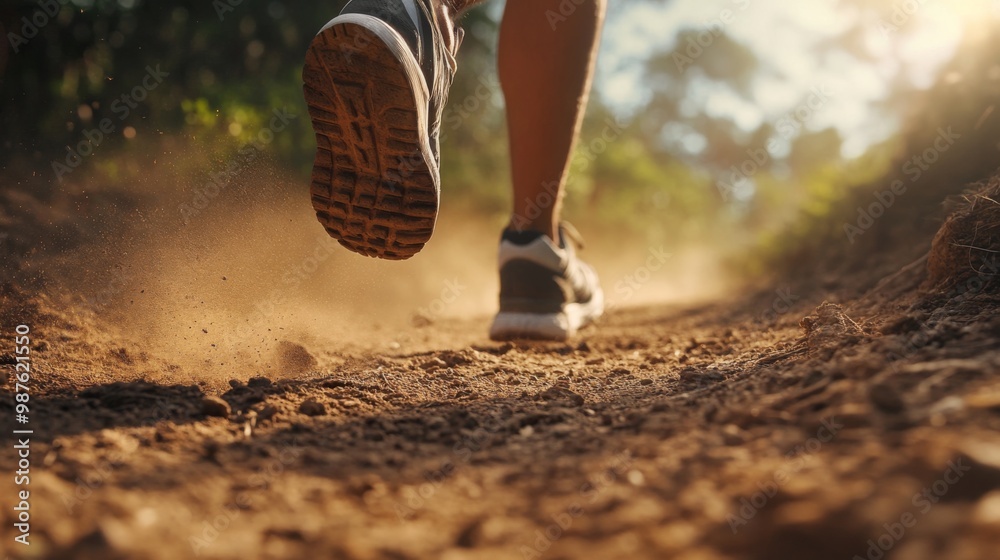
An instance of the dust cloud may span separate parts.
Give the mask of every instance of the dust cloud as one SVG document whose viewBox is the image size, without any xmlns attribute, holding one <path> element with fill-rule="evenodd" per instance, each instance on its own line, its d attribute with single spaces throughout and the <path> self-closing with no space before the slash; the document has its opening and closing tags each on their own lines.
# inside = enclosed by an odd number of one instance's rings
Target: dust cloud
<svg viewBox="0 0 1000 560">
<path fill-rule="evenodd" d="M 425 348 L 439 320 L 460 318 L 472 321 L 469 331 L 458 333 L 470 343 L 486 340 L 485 324 L 495 310 L 498 285 L 494 258 L 503 216 L 482 217 L 445 195 L 435 237 L 421 253 L 408 261 L 391 262 L 360 257 L 339 246 L 318 224 L 309 205 L 307 180 L 260 165 L 249 177 L 238 177 L 208 198 L 197 174 L 170 162 L 177 154 L 167 154 L 143 181 L 75 194 L 103 202 L 71 218 L 92 234 L 72 250 L 38 255 L 32 268 L 45 271 L 46 289 L 76 303 L 139 352 L 169 365 L 172 377 L 196 380 L 245 379 L 259 374 L 277 375 L 332 367 L 359 351 L 405 352 Z M 677 301 L 689 302 L 711 298 L 725 286 L 716 251 L 707 248 L 673 247 L 667 243 L 623 239 L 621 232 L 601 232 L 578 224 L 589 242 L 582 254 L 601 274 L 610 309 Z M 101 184 L 91 178 L 80 178 L 85 185 Z"/>
</svg>

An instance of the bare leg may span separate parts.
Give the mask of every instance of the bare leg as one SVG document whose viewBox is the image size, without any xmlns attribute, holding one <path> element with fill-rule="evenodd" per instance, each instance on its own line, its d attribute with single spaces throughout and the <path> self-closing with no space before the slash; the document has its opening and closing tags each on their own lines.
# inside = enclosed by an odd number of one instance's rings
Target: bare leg
<svg viewBox="0 0 1000 560">
<path fill-rule="evenodd" d="M 514 196 L 513 214 L 510 225 L 513 229 L 541 231 L 556 240 L 561 201 L 572 152 L 588 97 L 606 4 L 606 0 L 589 0 L 567 3 L 562 0 L 508 0 L 500 32 L 498 60 L 499 72 L 506 100 Z M 575 5 L 575 11 L 564 17 L 560 12 L 560 3 Z"/>
</svg>

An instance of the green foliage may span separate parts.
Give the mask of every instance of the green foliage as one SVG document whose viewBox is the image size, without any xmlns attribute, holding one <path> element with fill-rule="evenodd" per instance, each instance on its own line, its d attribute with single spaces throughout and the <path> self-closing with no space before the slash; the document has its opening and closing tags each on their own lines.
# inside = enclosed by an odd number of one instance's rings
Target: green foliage
<svg viewBox="0 0 1000 560">
<path fill-rule="evenodd" d="M 16 160 L 42 172 L 106 118 L 116 126 L 98 150 L 129 155 L 152 146 L 151 138 L 176 138 L 203 161 L 226 161 L 244 144 L 258 140 L 278 109 L 296 116 L 266 147 L 269 160 L 294 172 L 307 174 L 313 159 L 314 139 L 300 91 L 303 56 L 315 31 L 338 13 L 344 2 L 297 3 L 275 0 L 238 3 L 185 0 L 169 3 L 144 0 L 73 0 L 17 50 L 0 53 L 0 125 L 4 132 L 0 163 Z M 896 137 L 852 161 L 842 161 L 840 133 L 784 123 L 773 114 L 752 131 L 709 109 L 708 99 L 717 95 L 756 104 L 754 79 L 774 70 L 747 47 L 722 32 L 695 58 L 678 58 L 703 30 L 682 28 L 670 50 L 652 53 L 640 63 L 649 93 L 645 104 L 624 116 L 598 93 L 593 97 L 572 162 L 566 207 L 570 217 L 581 217 L 629 235 L 718 243 L 740 254 L 746 270 L 762 270 L 790 252 L 801 250 L 803 239 L 825 239 L 840 234 L 835 216 L 850 211 L 852 187 L 871 184 L 900 165 L 894 158 L 904 142 Z M 442 177 L 449 196 L 488 216 L 502 217 L 510 205 L 510 178 L 502 95 L 494 60 L 500 4 L 489 3 L 468 13 L 463 22 L 467 34 L 442 128 Z M 968 180 L 996 162 L 996 129 L 997 72 L 995 38 L 992 50 L 971 46 L 955 59 L 933 90 L 927 112 L 916 117 L 909 150 L 918 149 L 936 127 L 961 123 L 970 138 L 962 164 L 947 167 Z M 813 53 L 818 61 L 829 52 L 842 52 L 862 61 L 875 61 L 857 25 Z M 900 67 L 887 97 L 877 108 L 889 117 L 904 121 L 912 104 Z M 752 152 L 767 148 L 768 159 L 746 178 L 738 197 L 718 187 Z M 21 32 L 19 22 L 39 10 L 35 1 L 21 0 L 0 6 L 0 20 L 8 31 Z M 140 87 L 151 69 L 159 68 L 170 75 L 123 116 L 114 107 Z M 89 163 L 111 180 L 122 179 L 135 170 L 131 161 L 102 156 Z M 845 0 L 865 22 L 864 2 Z M 893 3 L 881 0 L 877 9 L 885 10 Z M 135 132 L 135 140 L 126 139 L 126 128 Z"/>
<path fill-rule="evenodd" d="M 292 5 L 282 2 L 243 2 L 231 7 L 228 2 L 176 2 L 167 4 L 144 0 L 126 2 L 103 1 L 63 7 L 58 16 L 10 58 L 0 83 L 0 119 L 8 133 L 5 138 L 6 156 L 46 153 L 80 142 L 84 131 L 95 128 L 104 118 L 133 127 L 139 135 L 185 132 L 200 136 L 258 129 L 273 109 L 287 107 L 297 113 L 302 109 L 299 81 L 302 55 L 315 31 L 338 12 L 341 2 Z M 168 74 L 163 83 L 147 92 L 125 119 L 113 112 L 115 101 L 140 90 L 150 67 Z M 296 150 L 311 137 L 307 119 L 297 119 L 288 134 L 274 145 L 293 162 L 298 158 Z M 4 23 L 32 17 L 39 9 L 35 2 L 21 2 L 12 13 L 2 14 Z M 118 133 L 106 143 L 119 146 L 124 141 Z"/>
</svg>

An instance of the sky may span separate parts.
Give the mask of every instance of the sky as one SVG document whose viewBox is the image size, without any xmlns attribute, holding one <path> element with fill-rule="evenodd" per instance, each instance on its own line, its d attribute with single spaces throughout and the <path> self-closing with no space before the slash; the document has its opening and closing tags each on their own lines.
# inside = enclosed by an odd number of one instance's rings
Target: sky
<svg viewBox="0 0 1000 560">
<path fill-rule="evenodd" d="M 597 87 L 606 101 L 618 112 L 632 113 L 650 93 L 642 84 L 640 63 L 651 51 L 672 48 L 678 31 L 685 28 L 703 30 L 722 20 L 723 10 L 730 10 L 723 30 L 735 40 L 747 46 L 771 68 L 755 79 L 752 102 L 722 88 L 712 88 L 700 96 L 708 113 L 732 118 L 741 128 L 753 129 L 765 119 L 773 120 L 792 113 L 812 88 L 819 87 L 831 93 L 828 102 L 805 125 L 811 129 L 837 128 L 845 140 L 841 154 L 848 159 L 862 154 L 867 147 L 892 135 L 899 124 L 879 117 L 870 105 L 887 95 L 887 82 L 905 67 L 909 81 L 918 89 L 931 86 L 942 64 L 949 60 L 969 24 L 985 17 L 1000 17 L 1000 0 L 901 0 L 868 17 L 865 38 L 868 48 L 878 56 L 876 65 L 859 61 L 847 53 L 836 53 L 821 60 L 810 52 L 812 47 L 859 23 L 859 13 L 834 0 L 674 0 L 667 2 L 611 0 L 598 67 Z M 897 32 L 879 22 L 892 23 L 895 16 Z"/>
</svg>

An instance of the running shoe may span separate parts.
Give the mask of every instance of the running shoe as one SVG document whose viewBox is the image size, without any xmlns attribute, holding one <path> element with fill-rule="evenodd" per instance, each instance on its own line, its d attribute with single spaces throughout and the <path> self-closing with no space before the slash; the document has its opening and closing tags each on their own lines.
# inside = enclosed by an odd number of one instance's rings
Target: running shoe
<svg viewBox="0 0 1000 560">
<path fill-rule="evenodd" d="M 455 56 L 464 34 L 437 0 L 352 0 L 311 42 L 302 74 L 304 95 L 316 135 L 317 149 L 312 176 L 311 199 L 318 218 L 328 233 L 349 249 L 367 256 L 398 260 L 406 259 L 419 252 L 432 235 L 439 208 L 440 181 L 439 135 L 442 113 L 457 67 Z"/>
<path fill-rule="evenodd" d="M 491 326 L 490 338 L 494 340 L 506 340 L 523 338 L 564 341 L 576 334 L 579 329 L 600 317 L 604 309 L 604 296 L 595 271 L 577 257 L 574 243 L 582 247 L 579 235 L 568 223 L 560 227 L 559 244 L 540 232 L 506 230 L 502 236 L 499 252 L 500 284 L 500 309 Z"/>
</svg>

